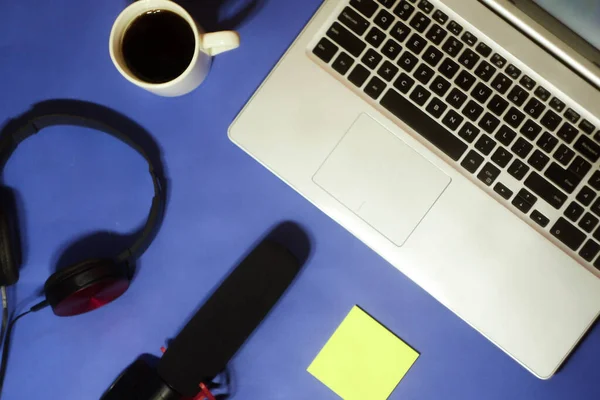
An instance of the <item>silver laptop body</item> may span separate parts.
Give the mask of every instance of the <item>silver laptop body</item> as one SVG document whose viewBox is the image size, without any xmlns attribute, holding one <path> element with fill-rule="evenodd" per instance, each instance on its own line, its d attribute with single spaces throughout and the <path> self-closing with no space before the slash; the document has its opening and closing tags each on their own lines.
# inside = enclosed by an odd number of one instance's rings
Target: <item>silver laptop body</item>
<svg viewBox="0 0 600 400">
<path fill-rule="evenodd" d="M 536 376 L 546 379 L 553 375 L 596 319 L 600 311 L 600 264 L 599 195 L 600 119 L 600 73 L 594 62 L 563 42 L 529 14 L 505 0 L 432 0 L 428 2 L 405 0 L 326 0 L 228 130 L 232 141 L 389 262 Z"/>
</svg>

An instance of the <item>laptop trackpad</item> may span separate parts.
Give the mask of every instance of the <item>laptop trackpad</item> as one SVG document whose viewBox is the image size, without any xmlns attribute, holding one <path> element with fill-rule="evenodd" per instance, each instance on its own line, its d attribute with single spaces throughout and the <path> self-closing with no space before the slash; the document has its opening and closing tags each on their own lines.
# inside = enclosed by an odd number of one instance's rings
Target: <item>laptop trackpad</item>
<svg viewBox="0 0 600 400">
<path fill-rule="evenodd" d="M 312 180 L 370 225 L 398 246 L 402 246 L 415 228 L 435 203 L 451 181 L 450 177 L 440 170 L 392 133 L 366 114 L 361 114 L 312 179 Z"/>
</svg>

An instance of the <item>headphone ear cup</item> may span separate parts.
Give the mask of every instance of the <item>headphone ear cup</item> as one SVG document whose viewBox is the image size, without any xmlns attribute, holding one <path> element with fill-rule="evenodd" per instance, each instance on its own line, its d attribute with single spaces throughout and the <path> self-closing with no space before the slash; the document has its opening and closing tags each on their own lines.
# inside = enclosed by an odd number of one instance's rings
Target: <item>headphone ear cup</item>
<svg viewBox="0 0 600 400">
<path fill-rule="evenodd" d="M 76 264 L 60 270 L 48 278 L 44 286 L 44 291 L 48 302 L 57 316 L 72 316 L 82 314 L 104 306 L 119 297 L 128 289 L 130 282 L 126 265 L 119 264 L 112 260 L 104 259 L 93 259 Z"/>
<path fill-rule="evenodd" d="M 0 285 L 8 286 L 17 282 L 19 277 L 20 252 L 17 245 L 18 244 L 16 228 L 15 224 L 12 224 L 9 218 L 8 211 L 4 205 L 0 205 Z"/>
</svg>

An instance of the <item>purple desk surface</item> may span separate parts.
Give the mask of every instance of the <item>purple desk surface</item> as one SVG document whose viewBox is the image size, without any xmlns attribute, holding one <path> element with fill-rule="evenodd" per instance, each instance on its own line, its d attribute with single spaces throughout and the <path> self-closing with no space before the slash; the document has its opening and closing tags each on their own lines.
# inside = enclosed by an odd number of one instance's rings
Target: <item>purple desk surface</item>
<svg viewBox="0 0 600 400">
<path fill-rule="evenodd" d="M 98 399 L 117 374 L 142 353 L 159 354 L 159 348 L 172 337 L 256 240 L 280 222 L 290 220 L 302 225 L 312 240 L 312 254 L 295 284 L 231 362 L 235 389 L 234 399 L 253 400 L 337 399 L 336 395 L 306 372 L 306 368 L 354 304 L 360 305 L 420 352 L 421 357 L 390 398 L 400 400 L 600 399 L 600 329 L 597 325 L 559 373 L 549 381 L 539 381 L 399 272 L 231 143 L 227 137 L 227 127 L 319 6 L 321 0 L 261 0 L 245 18 L 234 18 L 249 0 L 186 0 L 185 4 L 213 10 L 196 16 L 208 28 L 237 26 L 243 43 L 240 49 L 217 57 L 208 80 L 192 94 L 178 98 L 160 98 L 131 85 L 114 69 L 108 53 L 108 38 L 113 21 L 128 2 L 124 0 L 3 1 L 0 29 L 0 119 L 4 121 L 28 109 L 36 101 L 67 97 L 100 103 L 128 116 L 150 131 L 161 149 L 171 190 L 164 223 L 154 243 L 139 262 L 138 274 L 128 292 L 120 300 L 95 312 L 62 320 L 47 309 L 22 319 L 15 328 L 3 399 Z M 144 220 L 151 198 L 151 185 L 144 162 L 124 145 L 92 130 L 54 127 L 23 144 L 8 163 L 3 180 L 18 193 L 25 258 L 20 282 L 9 290 L 14 304 L 21 310 L 33 304 L 46 278 L 80 241 L 99 231 L 129 234 Z"/>
</svg>

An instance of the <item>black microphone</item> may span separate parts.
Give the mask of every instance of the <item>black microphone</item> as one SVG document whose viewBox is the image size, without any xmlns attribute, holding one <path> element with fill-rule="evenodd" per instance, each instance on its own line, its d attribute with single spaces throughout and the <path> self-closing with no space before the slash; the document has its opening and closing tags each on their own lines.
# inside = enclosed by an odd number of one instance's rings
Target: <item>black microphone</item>
<svg viewBox="0 0 600 400">
<path fill-rule="evenodd" d="M 265 239 L 243 260 L 212 295 L 171 343 L 155 369 L 139 359 L 124 372 L 104 395 L 101 400 L 131 399 L 136 400 L 175 400 L 192 399 L 200 393 L 200 383 L 208 385 L 218 375 L 223 372 L 231 359 L 251 334 L 259 325 L 295 278 L 301 267 L 300 261 L 282 245 L 269 239 Z"/>
</svg>

